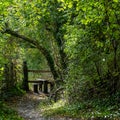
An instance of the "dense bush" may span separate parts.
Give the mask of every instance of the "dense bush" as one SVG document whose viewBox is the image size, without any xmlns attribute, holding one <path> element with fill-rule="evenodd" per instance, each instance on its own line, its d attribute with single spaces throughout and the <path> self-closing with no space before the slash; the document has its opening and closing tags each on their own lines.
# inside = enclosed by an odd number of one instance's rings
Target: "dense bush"
<svg viewBox="0 0 120 120">
<path fill-rule="evenodd" d="M 13 88 L 7 89 L 2 91 L 0 99 L 1 98 L 3 100 L 8 100 L 12 97 L 19 96 L 21 96 L 25 94 L 25 90 L 24 92 L 20 87 L 21 86 L 14 86 Z"/>
<path fill-rule="evenodd" d="M 120 54 L 119 49 L 120 45 L 119 38 L 120 40 L 119 31 L 119 23 L 117 22 L 120 18 L 119 14 L 118 13 L 120 12 L 118 8 L 119 8 L 118 1 L 99 1 L 101 2 L 94 1 L 84 2 L 80 1 L 78 2 L 72 2 L 77 5 L 75 5 L 71 6 L 74 8 L 71 14 L 76 15 L 75 18 L 73 19 L 74 23 L 66 26 L 66 35 L 64 36 L 66 40 L 66 45 L 65 49 L 69 59 L 68 68 L 68 74 L 66 78 L 66 85 L 69 102 L 81 102 L 81 100 L 91 99 L 96 98 L 102 98 L 106 97 L 110 95 L 113 95 L 120 91 L 120 66 L 119 57 L 118 57 Z M 79 11 L 79 12 L 75 14 L 74 10 Z"/>
<path fill-rule="evenodd" d="M 0 120 L 23 120 L 20 116 L 19 117 L 15 111 L 11 109 L 2 102 L 0 100 Z"/>
</svg>

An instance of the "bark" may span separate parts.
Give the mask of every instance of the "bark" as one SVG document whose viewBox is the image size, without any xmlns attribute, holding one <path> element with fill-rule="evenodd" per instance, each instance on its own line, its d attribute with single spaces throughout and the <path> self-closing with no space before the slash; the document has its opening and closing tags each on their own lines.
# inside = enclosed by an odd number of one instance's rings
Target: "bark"
<svg viewBox="0 0 120 120">
<path fill-rule="evenodd" d="M 116 71 L 117 67 L 117 44 L 115 40 L 113 40 L 112 43 L 114 51 L 114 68 Z"/>
<path fill-rule="evenodd" d="M 28 72 L 27 63 L 25 61 L 23 64 L 23 72 L 24 76 L 23 81 L 23 89 L 28 92 L 29 91 L 28 78 Z"/>
<path fill-rule="evenodd" d="M 102 82 L 100 69 L 98 64 L 95 62 L 95 65 L 97 73 L 101 82 Z"/>
<path fill-rule="evenodd" d="M 57 71 L 55 70 L 55 66 L 54 61 L 49 51 L 44 47 L 39 44 L 39 42 L 35 41 L 37 40 L 31 39 L 23 35 L 21 35 L 16 32 L 12 30 L 7 28 L 4 32 L 1 33 L 6 33 L 16 37 L 19 38 L 20 38 L 26 42 L 30 43 L 31 44 L 38 49 L 39 49 L 39 51 L 43 54 L 47 61 L 48 65 L 49 66 L 54 78 L 55 81 L 58 77 L 59 77 Z"/>
<path fill-rule="evenodd" d="M 59 26 L 59 22 L 58 24 L 56 20 L 56 28 L 54 32 L 54 36 L 55 40 L 57 43 L 57 45 L 59 49 L 60 58 L 61 66 L 64 73 L 67 67 L 66 59 L 66 55 L 64 51 L 64 43 L 63 36 L 59 29 L 61 26 L 60 24 Z M 58 34 L 61 33 L 61 35 Z"/>
</svg>

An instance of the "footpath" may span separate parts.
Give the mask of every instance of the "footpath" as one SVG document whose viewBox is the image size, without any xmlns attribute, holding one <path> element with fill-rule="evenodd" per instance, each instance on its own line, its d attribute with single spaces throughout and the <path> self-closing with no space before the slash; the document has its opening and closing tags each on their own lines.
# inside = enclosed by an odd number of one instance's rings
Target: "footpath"
<svg viewBox="0 0 120 120">
<path fill-rule="evenodd" d="M 10 100 L 11 102 L 10 101 L 9 106 L 16 110 L 20 116 L 26 120 L 80 120 L 78 119 L 67 118 L 67 117 L 65 118 L 53 118 L 55 117 L 51 118 L 47 118 L 43 116 L 42 117 L 41 111 L 39 107 L 39 105 L 41 101 L 41 100 L 45 99 L 45 96 L 37 94 L 31 93 L 27 93 L 25 96 L 18 98 L 14 100 Z"/>
</svg>

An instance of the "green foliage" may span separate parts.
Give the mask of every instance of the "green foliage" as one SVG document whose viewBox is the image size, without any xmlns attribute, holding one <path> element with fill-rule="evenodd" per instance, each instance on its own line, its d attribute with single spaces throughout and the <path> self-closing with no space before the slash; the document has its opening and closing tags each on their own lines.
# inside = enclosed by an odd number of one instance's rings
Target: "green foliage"
<svg viewBox="0 0 120 120">
<path fill-rule="evenodd" d="M 18 96 L 23 96 L 25 93 L 26 92 L 22 90 L 19 85 L 17 86 L 16 86 L 13 88 L 7 89 L 3 91 L 2 91 L 1 95 L 1 99 L 3 100 L 7 100 L 6 101 L 10 99 L 11 97 Z"/>
<path fill-rule="evenodd" d="M 15 111 L 11 109 L 6 105 L 4 105 L 6 104 L 0 101 L 0 120 L 24 120 L 19 116 L 18 115 Z"/>
<path fill-rule="evenodd" d="M 41 51 L 36 50 L 38 49 L 32 48 L 25 48 L 28 50 L 24 50 L 25 55 L 24 59 L 26 60 L 28 65 L 28 69 L 40 69 L 38 70 L 43 69 L 47 69 L 47 64 L 40 52 Z"/>
<path fill-rule="evenodd" d="M 0 83 L 3 78 L 3 67 L 1 67 L 0 70 Z"/>
<path fill-rule="evenodd" d="M 111 1 L 98 1 L 100 2 L 90 0 L 90 1 L 86 2 L 80 1 L 76 1 L 76 6 L 71 6 L 76 10 L 77 16 L 76 14 L 73 20 L 74 24 L 67 25 L 65 26 L 67 30 L 67 31 L 64 37 L 65 37 L 66 41 L 66 53 L 67 53 L 69 57 L 69 61 L 68 74 L 66 78 L 66 85 L 68 97 L 70 101 L 71 102 L 75 103 L 78 101 L 94 98 L 98 97 L 105 97 L 111 94 L 115 94 L 119 89 L 118 85 L 120 82 L 119 76 L 120 70 L 119 72 L 120 64 L 118 59 L 119 53 L 119 47 L 120 45 L 119 40 L 120 38 L 118 34 L 119 34 L 119 24 L 118 20 L 120 19 L 119 12 L 119 7 L 118 3 Z M 72 14 L 73 11 L 68 11 Z"/>
<path fill-rule="evenodd" d="M 105 119 L 107 120 L 111 120 L 116 119 L 114 120 L 119 120 L 120 117 L 119 110 L 120 112 L 119 108 L 120 106 L 118 96 L 118 92 L 116 95 L 107 97 L 107 98 L 100 99 L 88 100 L 81 102 L 82 103 L 67 104 L 67 102 L 63 101 L 58 101 L 57 103 L 53 103 L 50 105 L 49 103 L 49 105 L 44 103 L 44 105 L 42 105 L 42 109 L 44 113 L 44 115 L 48 117 L 51 116 L 57 117 L 59 116 L 71 118 L 71 117 L 76 118 L 74 117 L 81 119 L 79 118 L 84 119 L 97 119 L 101 120 Z"/>
<path fill-rule="evenodd" d="M 18 38 L 11 37 L 11 35 L 0 35 L 0 54 L 0 69 L 2 69 L 4 63 L 15 60 L 17 62 L 22 59 L 28 60 L 29 68 L 39 69 L 40 68 L 47 68 L 46 60 L 51 68 L 52 68 L 54 73 L 59 73 L 59 77 L 64 80 L 66 91 L 65 89 L 66 98 L 70 104 L 75 104 L 72 106 L 68 106 L 68 110 L 62 110 L 66 108 L 63 107 L 58 110 L 58 112 L 63 111 L 67 111 L 68 114 L 75 115 L 71 111 L 75 111 L 75 114 L 79 111 L 76 105 L 80 104 L 81 112 L 87 105 L 91 104 L 92 108 L 98 109 L 97 108 L 99 101 L 96 102 L 96 104 L 89 101 L 87 103 L 79 104 L 89 99 L 93 101 L 99 98 L 106 98 L 115 94 L 120 91 L 120 51 L 120 13 L 120 0 L 100 0 L 102 1 L 91 0 L 87 1 L 83 0 L 48 0 L 43 2 L 42 0 L 38 1 L 38 0 L 31 1 L 27 0 L 21 1 L 11 0 L 2 1 L 0 3 L 1 8 L 0 9 L 1 14 L 0 19 L 1 23 L 0 26 L 0 30 L 5 31 L 6 27 L 8 27 L 14 31 L 18 32 L 28 38 L 31 38 L 34 45 Z M 107 111 L 110 105 L 106 106 L 103 111 L 111 113 Z M 43 48 L 49 52 L 39 49 L 39 44 Z M 39 53 L 39 52 L 36 48 L 40 50 L 42 54 Z M 0 77 L 2 80 L 2 71 Z M 8 25 L 4 26 L 6 22 Z M 100 104 L 104 103 L 103 100 Z"/>
</svg>

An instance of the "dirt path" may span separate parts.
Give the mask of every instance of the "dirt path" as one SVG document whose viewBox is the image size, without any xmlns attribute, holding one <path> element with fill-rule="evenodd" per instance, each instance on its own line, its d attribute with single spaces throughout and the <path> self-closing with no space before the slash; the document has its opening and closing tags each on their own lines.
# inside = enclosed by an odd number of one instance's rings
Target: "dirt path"
<svg viewBox="0 0 120 120">
<path fill-rule="evenodd" d="M 28 94 L 19 100 L 17 104 L 16 105 L 16 109 L 18 112 L 18 114 L 24 118 L 26 119 L 24 120 L 45 120 L 45 118 L 43 118 L 39 109 L 37 108 L 42 98 L 43 99 L 44 99 L 43 96 L 41 96 L 37 94 L 32 94 L 30 93 Z"/>
<path fill-rule="evenodd" d="M 11 100 L 13 101 L 8 104 L 17 111 L 19 115 L 25 119 L 26 120 L 74 120 L 70 118 L 46 118 L 42 116 L 40 109 L 38 109 L 38 105 L 39 105 L 42 99 L 45 99 L 45 96 L 32 93 L 29 93 L 27 94 L 21 98 L 17 98 L 16 100 Z"/>
</svg>

